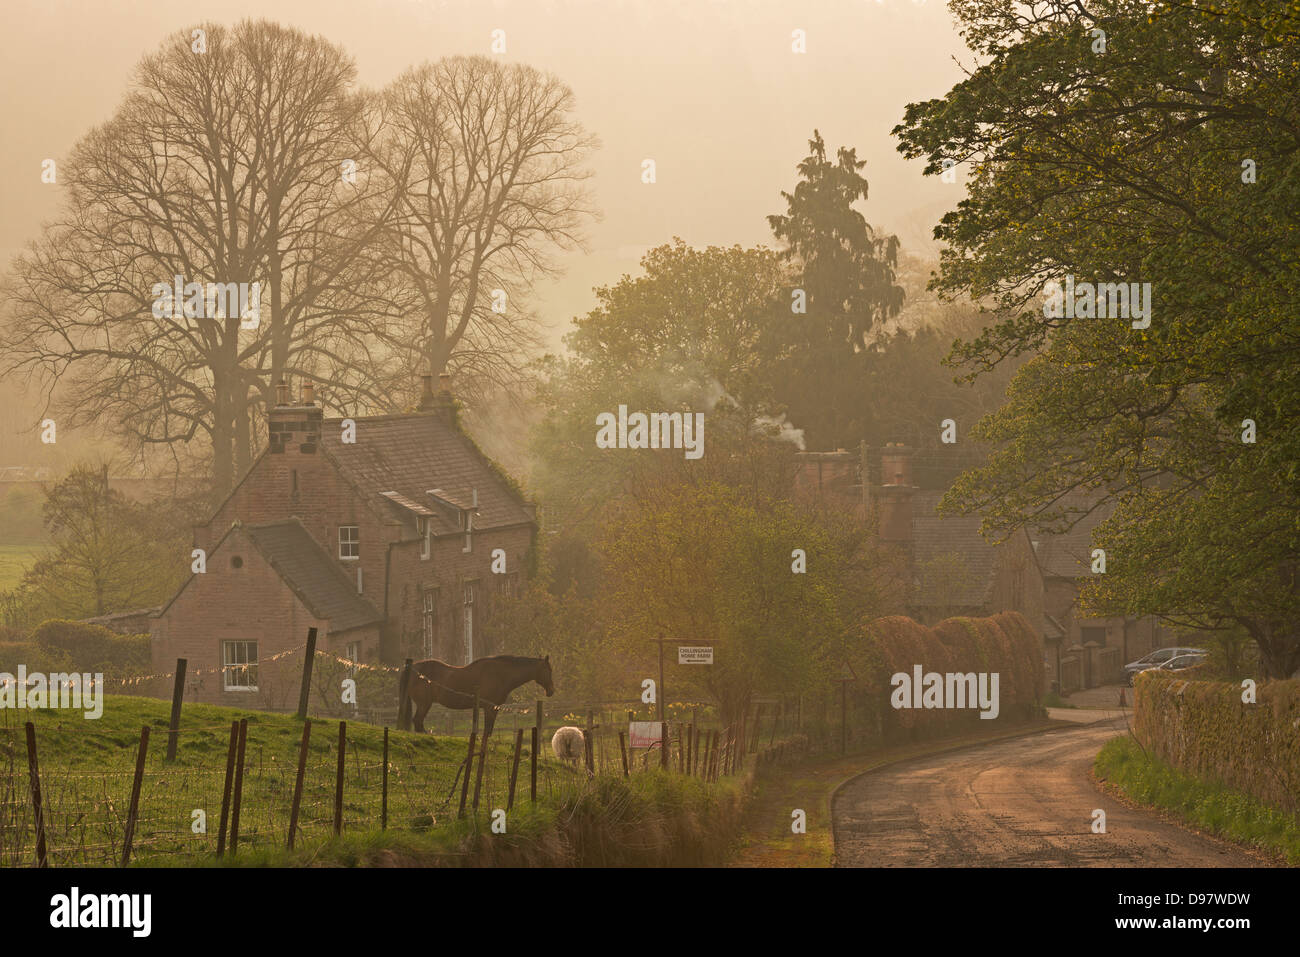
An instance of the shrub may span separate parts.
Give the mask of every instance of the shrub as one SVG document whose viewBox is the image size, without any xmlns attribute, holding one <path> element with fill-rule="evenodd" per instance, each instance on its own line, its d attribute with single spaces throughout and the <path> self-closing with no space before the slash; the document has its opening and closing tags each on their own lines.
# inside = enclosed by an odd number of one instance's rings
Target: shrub
<svg viewBox="0 0 1300 957">
<path fill-rule="evenodd" d="M 32 633 L 33 644 L 48 655 L 64 659 L 68 667 L 82 672 L 101 673 L 110 677 L 123 677 L 147 672 L 151 661 L 149 635 L 120 635 L 102 626 L 64 620 L 47 620 L 38 626 Z"/>
<path fill-rule="evenodd" d="M 1043 667 L 1038 635 L 1019 613 L 1003 613 L 990 618 L 952 618 L 930 628 L 902 615 L 866 622 L 850 659 L 858 679 L 857 699 L 875 723 L 878 733 L 888 738 L 903 735 L 911 737 L 931 736 L 980 722 L 978 709 L 895 709 L 890 705 L 891 677 L 900 671 L 911 676 L 914 666 L 921 665 L 925 673 L 999 673 L 999 717 L 1020 718 L 1041 714 L 1044 684 Z"/>
</svg>

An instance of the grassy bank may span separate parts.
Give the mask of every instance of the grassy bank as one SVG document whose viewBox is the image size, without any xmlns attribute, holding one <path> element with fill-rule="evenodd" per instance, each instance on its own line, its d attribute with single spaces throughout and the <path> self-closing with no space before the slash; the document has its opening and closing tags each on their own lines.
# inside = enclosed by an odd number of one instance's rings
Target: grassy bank
<svg viewBox="0 0 1300 957">
<path fill-rule="evenodd" d="M 758 776 L 737 855 L 728 863 L 737 867 L 828 867 L 833 865 L 834 849 L 830 801 L 836 788 L 861 773 L 889 764 L 983 742 L 1012 737 L 1063 724 L 1046 719 L 1036 719 L 993 731 L 961 734 L 840 757 L 814 759 L 795 766 L 767 768 Z M 791 833 L 792 810 L 803 809 L 807 817 L 807 831 L 803 834 Z"/>
<path fill-rule="evenodd" d="M 397 830 L 356 832 L 292 852 L 267 848 L 223 860 L 219 866 L 288 867 L 314 866 L 469 867 L 619 867 L 706 866 L 722 864 L 730 854 L 743 826 L 746 789 L 742 781 L 733 779 L 711 784 L 655 770 L 626 779 L 608 775 L 592 779 L 554 803 L 517 806 L 506 819 L 504 833 L 494 833 L 487 815 L 421 833 Z"/>
<path fill-rule="evenodd" d="M 0 863 L 20 866 L 31 863 L 34 845 L 23 722 L 35 723 L 51 865 L 108 865 L 118 860 L 142 726 L 151 728 L 132 861 L 153 866 L 213 866 L 215 858 L 231 720 L 248 718 L 238 855 L 221 859 L 222 866 L 356 866 L 605 865 L 708 864 L 722 862 L 740 830 L 745 790 L 736 779 L 713 785 L 656 770 L 593 779 L 556 761 L 548 747 L 539 748 L 537 803 L 529 799 L 529 755 L 524 745 L 514 805 L 502 835 L 491 830 L 493 811 L 506 807 L 514 735 L 500 733 L 491 738 L 477 813 L 468 806 L 464 821 L 456 817 L 464 779 L 457 776 L 467 748 L 465 738 L 391 732 L 388 771 L 388 830 L 380 830 L 383 796 L 383 728 L 349 722 L 344 760 L 343 836 L 333 836 L 339 721 L 313 719 L 294 852 L 285 850 L 303 724 L 293 716 L 202 705 L 185 705 L 175 762 L 165 761 L 169 703 L 154 699 L 107 695 L 102 718 L 89 721 L 71 710 L 0 710 Z M 468 789 L 471 802 L 479 781 L 476 773 Z"/>
<path fill-rule="evenodd" d="M 1137 804 L 1169 812 L 1183 822 L 1235 842 L 1277 856 L 1293 865 L 1300 864 L 1300 816 L 1266 805 L 1250 796 L 1178 771 L 1162 760 L 1145 754 L 1134 738 L 1124 736 L 1108 742 L 1099 752 L 1094 765 L 1094 774 L 1098 782 L 1117 795 Z"/>
</svg>

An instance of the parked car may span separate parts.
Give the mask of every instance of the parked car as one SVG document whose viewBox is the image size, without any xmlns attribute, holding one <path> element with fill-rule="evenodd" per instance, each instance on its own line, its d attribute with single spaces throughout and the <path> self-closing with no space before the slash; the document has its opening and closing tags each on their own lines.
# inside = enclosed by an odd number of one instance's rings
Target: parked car
<svg viewBox="0 0 1300 957">
<path fill-rule="evenodd" d="M 1140 659 L 1125 665 L 1124 669 L 1127 675 L 1129 686 L 1133 685 L 1134 677 L 1138 672 L 1163 665 L 1180 656 L 1193 655 L 1204 656 L 1208 653 L 1206 649 L 1189 647 L 1170 647 L 1156 650 Z"/>
<path fill-rule="evenodd" d="M 1207 654 L 1201 653 L 1176 656 L 1162 664 L 1157 666 L 1155 670 L 1179 671 L 1194 667 L 1204 662 Z"/>
</svg>

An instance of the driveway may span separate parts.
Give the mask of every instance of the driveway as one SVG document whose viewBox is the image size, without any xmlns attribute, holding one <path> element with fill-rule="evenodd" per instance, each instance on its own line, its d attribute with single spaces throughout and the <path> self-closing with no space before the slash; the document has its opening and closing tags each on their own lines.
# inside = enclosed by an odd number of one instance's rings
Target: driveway
<svg viewBox="0 0 1300 957">
<path fill-rule="evenodd" d="M 1241 849 L 1166 822 L 1151 813 L 1128 808 L 1101 793 L 1089 775 L 1093 760 L 1106 740 L 1127 732 L 1123 719 L 1109 718 L 1102 723 L 1050 731 L 895 764 L 854 778 L 837 791 L 831 804 L 837 867 L 979 867 L 983 866 L 1160 867 L 1253 867 L 1267 864 Z M 1106 834 L 1092 834 L 1093 809 L 1106 811 Z"/>
</svg>

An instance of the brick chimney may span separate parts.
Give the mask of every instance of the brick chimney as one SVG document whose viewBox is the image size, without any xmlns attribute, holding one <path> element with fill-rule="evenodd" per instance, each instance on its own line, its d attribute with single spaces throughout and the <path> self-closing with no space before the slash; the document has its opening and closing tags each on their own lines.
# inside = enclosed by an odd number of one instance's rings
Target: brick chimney
<svg viewBox="0 0 1300 957">
<path fill-rule="evenodd" d="M 859 480 L 859 460 L 856 454 L 840 449 L 833 452 L 796 452 L 797 470 L 794 483 L 796 493 L 811 498 L 835 502 L 849 507 L 862 502 Z"/>
<path fill-rule="evenodd" d="M 449 373 L 443 372 L 439 374 L 439 390 L 436 395 L 432 389 L 432 375 L 422 375 L 422 394 L 418 407 L 419 411 L 432 411 L 438 413 L 439 417 L 451 424 L 454 419 L 455 404 L 453 395 L 451 391 L 451 377 Z"/>
<path fill-rule="evenodd" d="M 282 381 L 277 385 L 277 403 L 268 413 L 269 452 L 275 454 L 290 452 L 304 454 L 314 454 L 319 446 L 324 409 L 314 403 L 314 388 L 310 382 L 305 382 L 302 389 L 300 405 L 290 405 L 289 386 Z"/>
<path fill-rule="evenodd" d="M 882 451 L 882 486 L 880 491 L 879 518 L 880 539 L 884 542 L 902 545 L 910 545 L 912 537 L 913 501 L 914 487 L 912 483 L 912 450 L 900 443 L 888 443 Z"/>
</svg>

